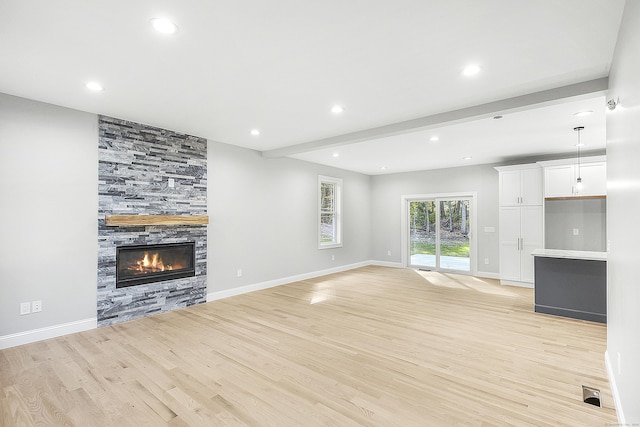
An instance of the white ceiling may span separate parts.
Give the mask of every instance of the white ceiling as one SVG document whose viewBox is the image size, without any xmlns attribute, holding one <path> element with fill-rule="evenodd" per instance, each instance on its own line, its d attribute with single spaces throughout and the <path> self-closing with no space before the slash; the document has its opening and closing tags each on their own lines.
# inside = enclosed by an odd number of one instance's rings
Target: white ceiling
<svg viewBox="0 0 640 427">
<path fill-rule="evenodd" d="M 292 149 L 292 157 L 372 174 L 505 161 L 515 158 L 574 151 L 576 124 L 586 125 L 582 136 L 590 149 L 605 148 L 603 93 L 561 100 L 541 108 L 506 112 L 500 121 L 489 118 L 410 129 L 395 135 L 374 131 L 368 132 L 370 142 L 343 137 L 340 144 L 318 150 L 323 140 L 608 76 L 625 0 L 457 0 L 443 1 L 411 0 L 380 1 L 206 0 L 107 0 L 0 0 L 0 92 L 171 129 L 261 151 Z M 173 37 L 156 33 L 149 24 L 150 18 L 169 17 L 181 28 Z M 481 66 L 480 74 L 472 78 L 461 77 L 462 68 L 473 61 Z M 90 79 L 100 81 L 107 90 L 96 94 L 83 87 Z M 596 113 L 578 122 L 573 112 L 590 109 Z M 342 104 L 346 111 L 338 116 L 329 111 L 334 104 Z M 427 140 L 434 132 L 442 138 L 435 144 Z M 257 138 L 248 132 L 256 127 L 262 132 Z"/>
<path fill-rule="evenodd" d="M 371 175 L 492 163 L 508 163 L 520 158 L 544 157 L 553 154 L 561 156 L 568 153 L 576 153 L 577 135 L 573 127 L 584 126 L 580 136 L 583 152 L 601 151 L 605 149 L 606 130 L 605 117 L 605 97 L 600 95 L 576 101 L 569 101 L 558 104 L 503 115 L 501 119 L 486 118 L 453 125 L 438 127 L 336 147 L 322 149 L 291 155 L 299 159 L 351 170 Z M 575 117 L 575 112 L 594 111 L 589 116 Z M 438 136 L 439 140 L 435 142 L 430 141 L 431 136 Z"/>
</svg>

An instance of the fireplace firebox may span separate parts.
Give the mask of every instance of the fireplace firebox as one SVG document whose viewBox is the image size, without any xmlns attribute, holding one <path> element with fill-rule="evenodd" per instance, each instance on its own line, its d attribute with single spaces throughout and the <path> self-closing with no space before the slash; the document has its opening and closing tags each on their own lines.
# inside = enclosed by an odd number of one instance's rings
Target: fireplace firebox
<svg viewBox="0 0 640 427">
<path fill-rule="evenodd" d="M 179 243 L 148 245 L 122 246 L 116 248 L 116 288 L 120 288 L 161 281 L 195 276 L 195 242 L 190 242 Z"/>
</svg>

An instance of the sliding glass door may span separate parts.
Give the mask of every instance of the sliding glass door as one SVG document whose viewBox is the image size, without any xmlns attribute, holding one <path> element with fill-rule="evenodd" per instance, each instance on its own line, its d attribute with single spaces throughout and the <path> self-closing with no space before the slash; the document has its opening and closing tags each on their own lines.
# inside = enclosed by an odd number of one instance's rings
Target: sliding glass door
<svg viewBox="0 0 640 427">
<path fill-rule="evenodd" d="M 458 197 L 452 198 L 442 197 L 440 198 L 408 201 L 409 266 L 417 268 L 466 272 L 471 272 L 471 197 Z"/>
<path fill-rule="evenodd" d="M 434 200 L 426 200 L 422 201 L 409 201 L 409 241 L 410 265 L 423 268 L 436 268 L 437 243 L 436 204 Z"/>
<path fill-rule="evenodd" d="M 438 267 L 442 269 L 470 272 L 470 199 L 464 198 L 445 200 L 439 198 L 438 203 L 439 214 L 438 223 L 439 227 L 438 234 L 439 251 L 438 249 L 439 263 Z"/>
</svg>

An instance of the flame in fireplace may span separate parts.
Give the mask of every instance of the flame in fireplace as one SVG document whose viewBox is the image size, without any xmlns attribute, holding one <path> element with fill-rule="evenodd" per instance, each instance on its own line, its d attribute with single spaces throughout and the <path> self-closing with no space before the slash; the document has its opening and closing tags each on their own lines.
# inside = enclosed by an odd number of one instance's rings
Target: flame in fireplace
<svg viewBox="0 0 640 427">
<path fill-rule="evenodd" d="M 138 273 L 151 273 L 160 272 L 183 268 L 185 268 L 181 266 L 177 266 L 169 264 L 164 264 L 161 257 L 158 253 L 149 254 L 149 252 L 144 252 L 144 255 L 142 259 L 136 261 L 134 265 L 130 266 L 130 270 L 134 270 Z"/>
</svg>

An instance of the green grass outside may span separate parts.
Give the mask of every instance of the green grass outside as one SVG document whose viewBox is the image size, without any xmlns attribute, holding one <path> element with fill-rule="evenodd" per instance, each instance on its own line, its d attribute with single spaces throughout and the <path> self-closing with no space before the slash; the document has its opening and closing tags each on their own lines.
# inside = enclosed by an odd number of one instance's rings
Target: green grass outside
<svg viewBox="0 0 640 427">
<path fill-rule="evenodd" d="M 468 258 L 470 255 L 470 247 L 468 243 L 454 244 L 450 244 L 442 243 L 440 249 L 440 255 L 444 256 L 463 257 Z M 411 255 L 418 254 L 436 255 L 436 249 L 435 244 L 431 244 L 426 242 L 411 242 Z"/>
</svg>

